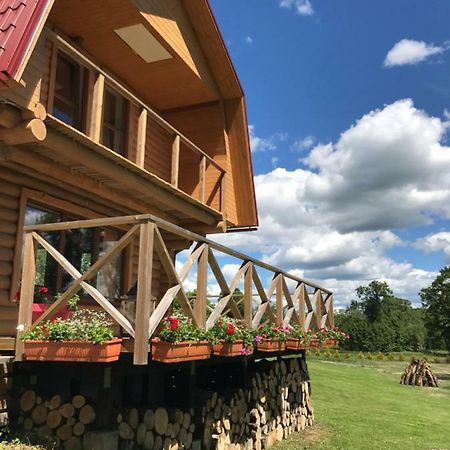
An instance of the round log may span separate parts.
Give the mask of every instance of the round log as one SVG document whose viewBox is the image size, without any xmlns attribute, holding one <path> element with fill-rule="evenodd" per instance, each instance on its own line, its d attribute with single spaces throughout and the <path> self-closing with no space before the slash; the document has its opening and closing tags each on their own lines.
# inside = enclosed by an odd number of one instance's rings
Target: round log
<svg viewBox="0 0 450 450">
<path fill-rule="evenodd" d="M 134 432 L 130 425 L 126 422 L 122 421 L 119 425 L 118 430 L 120 438 L 124 439 L 125 440 L 132 440 L 134 437 Z"/>
<path fill-rule="evenodd" d="M 0 139 L 9 145 L 17 145 L 42 141 L 46 138 L 47 132 L 46 127 L 43 121 L 39 119 L 32 119 L 32 120 L 19 123 L 18 125 L 12 128 L 6 128 L 0 129 Z"/>
<path fill-rule="evenodd" d="M 154 428 L 155 424 L 155 415 L 152 409 L 146 409 L 143 416 L 143 421 L 145 424 L 148 430 L 152 430 Z"/>
<path fill-rule="evenodd" d="M 163 435 L 164 435 L 167 429 L 168 425 L 168 414 L 165 408 L 159 407 L 155 412 L 155 429 L 158 434 Z"/>
<path fill-rule="evenodd" d="M 137 427 L 136 434 L 136 443 L 140 446 L 142 446 L 144 442 L 145 437 L 147 430 L 146 426 L 144 423 L 140 423 Z"/>
<path fill-rule="evenodd" d="M 79 416 L 79 421 L 85 425 L 87 425 L 95 421 L 96 415 L 94 408 L 90 405 L 85 405 L 80 409 Z"/>
<path fill-rule="evenodd" d="M 63 441 L 65 441 L 72 437 L 72 427 L 69 425 L 68 424 L 64 424 L 57 429 L 56 432 L 57 437 Z"/>
<path fill-rule="evenodd" d="M 68 450 L 83 450 L 83 447 L 82 442 L 80 438 L 75 436 L 71 436 L 65 443 L 65 449 Z"/>
<path fill-rule="evenodd" d="M 86 400 L 84 396 L 82 395 L 75 395 L 72 399 L 71 403 L 76 409 L 80 409 L 86 404 Z"/>
<path fill-rule="evenodd" d="M 36 403 L 36 393 L 32 390 L 27 390 L 25 391 L 24 391 L 20 398 L 20 403 L 19 401 L 20 409 L 20 410 L 24 412 L 28 412 L 32 410 Z"/>
<path fill-rule="evenodd" d="M 47 408 L 42 404 L 39 404 L 34 408 L 31 414 L 31 417 L 35 425 L 42 425 L 46 423 L 48 412 Z"/>
<path fill-rule="evenodd" d="M 57 409 L 61 406 L 62 400 L 60 395 L 53 395 L 49 401 L 49 409 L 53 410 Z"/>
<path fill-rule="evenodd" d="M 54 429 L 58 428 L 60 426 L 62 419 L 62 415 L 60 411 L 56 410 L 50 410 L 47 416 L 47 418 L 46 422 L 49 428 Z"/>
<path fill-rule="evenodd" d="M 84 434 L 85 430 L 85 426 L 84 424 L 80 422 L 76 422 L 73 426 L 73 434 L 76 436 L 81 436 Z"/>
<path fill-rule="evenodd" d="M 153 432 L 149 430 L 149 431 L 146 432 L 144 440 L 143 447 L 147 450 L 153 450 L 154 442 L 154 436 Z"/>
<path fill-rule="evenodd" d="M 75 412 L 75 410 L 72 404 L 70 403 L 66 403 L 62 405 L 61 405 L 59 409 L 63 417 L 68 418 L 74 416 Z"/>
<path fill-rule="evenodd" d="M 139 424 L 139 414 L 137 409 L 135 408 L 133 408 L 129 410 L 127 416 L 127 421 L 128 423 L 134 430 L 137 429 L 137 428 Z"/>
<path fill-rule="evenodd" d="M 162 450 L 163 444 L 163 440 L 161 436 L 159 435 L 155 437 L 154 444 L 154 450 Z"/>
<path fill-rule="evenodd" d="M 30 431 L 32 430 L 34 425 L 32 419 L 29 417 L 27 417 L 24 419 L 23 426 L 26 431 Z"/>
</svg>

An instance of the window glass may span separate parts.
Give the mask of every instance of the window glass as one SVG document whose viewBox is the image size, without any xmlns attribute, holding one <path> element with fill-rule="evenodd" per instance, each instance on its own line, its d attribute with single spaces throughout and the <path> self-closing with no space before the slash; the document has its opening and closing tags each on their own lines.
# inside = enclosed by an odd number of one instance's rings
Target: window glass
<svg viewBox="0 0 450 450">
<path fill-rule="evenodd" d="M 66 56 L 58 53 L 57 59 L 55 79 L 55 87 L 53 105 L 53 115 L 68 124 L 78 129 L 81 129 L 81 118 L 82 100 L 81 96 L 82 82 L 82 72 L 79 65 Z"/>
<path fill-rule="evenodd" d="M 43 237 L 69 261 L 79 272 L 84 273 L 105 253 L 109 250 L 120 237 L 118 233 L 110 229 L 87 228 L 46 233 L 42 233 Z M 48 287 L 50 295 L 55 295 L 66 290 L 73 280 L 42 246 L 37 246 L 36 255 L 36 285 Z M 96 277 L 90 281 L 106 298 L 112 299 L 120 297 L 121 281 L 121 258 L 120 253 L 103 267 Z M 47 211 L 39 206 L 27 205 L 24 224 L 29 225 L 73 220 L 75 218 L 53 211 Z"/>
<path fill-rule="evenodd" d="M 103 113 L 102 136 L 101 140 L 102 144 L 122 155 L 126 153 L 125 151 L 127 142 L 126 137 L 128 117 L 128 102 L 124 97 L 108 88 L 106 88 L 104 96 Z"/>
</svg>

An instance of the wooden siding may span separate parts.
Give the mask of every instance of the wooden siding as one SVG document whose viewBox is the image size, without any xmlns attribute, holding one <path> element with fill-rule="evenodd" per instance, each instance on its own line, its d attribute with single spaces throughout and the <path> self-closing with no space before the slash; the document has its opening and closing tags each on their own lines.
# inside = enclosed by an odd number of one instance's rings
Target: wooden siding
<svg viewBox="0 0 450 450">
<path fill-rule="evenodd" d="M 227 159 L 224 135 L 224 119 L 223 112 L 220 102 L 200 107 L 167 112 L 162 116 L 186 135 L 207 154 L 223 167 L 227 168 Z M 199 198 L 199 157 L 190 152 L 182 146 L 180 153 L 180 188 L 195 198 Z M 207 204 L 218 210 L 220 209 L 220 200 L 218 178 L 220 174 L 214 167 L 208 166 L 206 171 L 205 190 L 205 197 Z M 225 202 L 227 206 L 227 217 L 231 220 L 235 219 L 228 207 L 235 200 L 227 189 L 225 197 Z"/>
</svg>

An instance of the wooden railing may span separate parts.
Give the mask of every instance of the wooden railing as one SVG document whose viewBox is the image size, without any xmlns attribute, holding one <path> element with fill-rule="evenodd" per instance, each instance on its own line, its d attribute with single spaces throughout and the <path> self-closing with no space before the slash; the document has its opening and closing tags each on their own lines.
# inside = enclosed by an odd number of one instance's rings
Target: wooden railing
<svg viewBox="0 0 450 450">
<path fill-rule="evenodd" d="M 96 301 L 134 340 L 134 364 L 144 364 L 148 363 L 149 340 L 154 334 L 161 322 L 177 299 L 185 315 L 191 319 L 196 326 L 209 330 L 220 317 L 227 315 L 244 320 L 248 327 L 256 329 L 264 319 L 279 324 L 299 324 L 306 330 L 333 327 L 333 296 L 331 291 L 224 246 L 151 215 L 130 216 L 25 226 L 24 250 L 16 357 L 20 359 L 23 352 L 20 333 L 48 319 L 77 292 L 82 289 Z M 128 246 L 138 235 L 139 241 L 137 292 L 134 325 L 106 298 L 90 283 L 103 266 Z M 82 275 L 64 256 L 44 239 L 39 233 L 74 229 L 111 226 L 129 229 L 121 239 Z M 41 245 L 74 280 L 63 294 L 32 324 L 32 307 L 36 277 L 35 250 L 36 245 Z M 181 269 L 177 272 L 175 262 L 170 254 L 162 233 L 168 233 L 196 243 Z M 169 288 L 156 302 L 152 301 L 152 279 L 154 255 L 158 258 L 167 276 Z M 217 252 L 243 261 L 231 281 L 227 282 L 216 257 Z M 188 298 L 183 284 L 196 263 L 197 268 L 196 298 Z M 221 289 L 216 301 L 208 306 L 208 266 Z M 259 274 L 263 270 L 273 274 L 266 290 Z M 234 292 L 243 281 L 243 297 L 237 303 Z M 288 288 L 293 283 L 293 292 Z M 259 300 L 255 306 L 255 298 Z"/>
<path fill-rule="evenodd" d="M 173 187 L 183 190 L 179 182 L 180 154 L 181 148 L 186 149 L 198 157 L 198 170 L 199 176 L 197 200 L 206 205 L 211 206 L 217 195 L 217 211 L 225 211 L 224 201 L 226 170 L 199 147 L 163 118 L 122 83 L 102 68 L 97 65 L 69 42 L 61 36 L 50 29 L 46 29 L 46 35 L 53 41 L 52 71 L 55 71 L 56 52 L 61 49 L 85 67 L 89 69 L 94 79 L 89 101 L 87 135 L 94 141 L 99 143 L 101 135 L 101 128 L 105 83 L 112 87 L 129 101 L 139 108 L 139 118 L 137 128 L 137 145 L 135 163 L 140 167 L 145 169 L 146 152 L 147 148 L 146 141 L 147 127 L 151 122 L 163 128 L 170 135 L 171 147 L 163 150 L 171 153 L 170 174 L 166 179 Z M 213 187 L 207 192 L 206 184 L 207 174 L 209 167 L 214 173 Z M 48 108 L 51 114 L 52 105 L 50 101 Z M 48 91 L 52 92 L 53 87 L 51 85 Z M 192 191 L 184 193 L 192 195 Z"/>
</svg>

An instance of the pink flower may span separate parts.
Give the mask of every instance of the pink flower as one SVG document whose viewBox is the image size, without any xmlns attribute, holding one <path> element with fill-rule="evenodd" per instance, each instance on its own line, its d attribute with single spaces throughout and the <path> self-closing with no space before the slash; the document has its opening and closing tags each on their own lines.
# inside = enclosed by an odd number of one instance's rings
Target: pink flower
<svg viewBox="0 0 450 450">
<path fill-rule="evenodd" d="M 256 336 L 255 337 L 255 341 L 257 344 L 261 342 L 262 340 L 262 336 L 258 335 Z"/>
<path fill-rule="evenodd" d="M 39 293 L 43 294 L 47 294 L 49 291 L 50 290 L 46 287 L 40 287 L 39 289 Z"/>
</svg>

